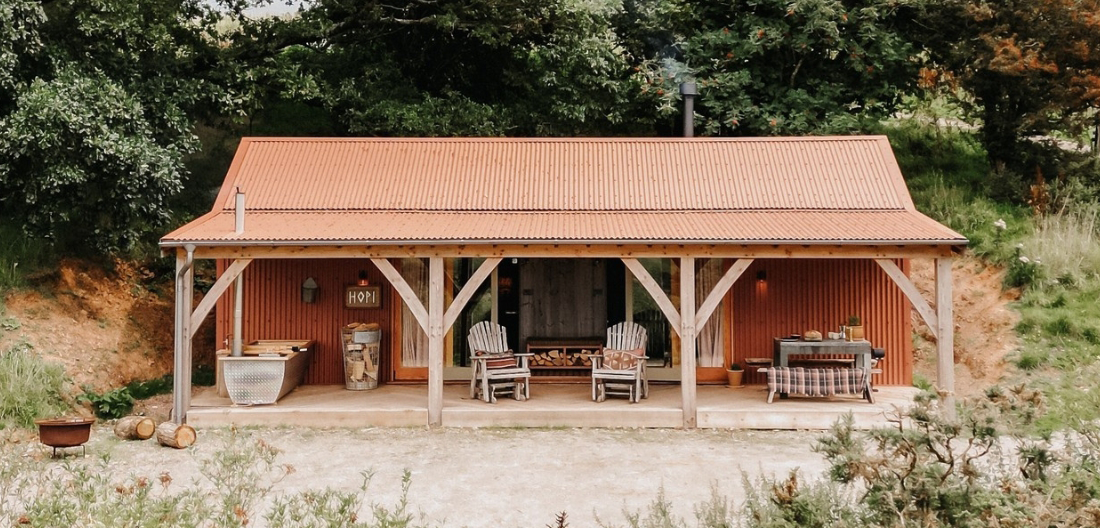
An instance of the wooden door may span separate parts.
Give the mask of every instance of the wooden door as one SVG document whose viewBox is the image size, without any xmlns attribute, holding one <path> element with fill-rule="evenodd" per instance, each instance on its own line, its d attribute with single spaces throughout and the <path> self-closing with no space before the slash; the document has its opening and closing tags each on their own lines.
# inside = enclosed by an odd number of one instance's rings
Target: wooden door
<svg viewBox="0 0 1100 528">
<path fill-rule="evenodd" d="M 601 337 L 605 335 L 608 324 L 607 263 L 602 259 L 525 259 L 520 266 L 520 348 L 524 347 L 528 337 Z"/>
</svg>

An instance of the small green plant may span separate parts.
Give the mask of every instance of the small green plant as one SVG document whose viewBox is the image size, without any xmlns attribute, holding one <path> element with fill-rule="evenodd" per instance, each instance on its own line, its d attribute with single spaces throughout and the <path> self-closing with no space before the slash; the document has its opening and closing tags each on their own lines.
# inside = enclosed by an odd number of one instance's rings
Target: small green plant
<svg viewBox="0 0 1100 528">
<path fill-rule="evenodd" d="M 921 390 L 921 391 L 928 392 L 932 391 L 934 387 L 931 381 L 922 375 L 914 373 L 913 378 L 913 386 Z"/>
<path fill-rule="evenodd" d="M 848 326 L 861 326 L 861 318 L 858 316 L 854 315 L 850 315 L 848 318 Z"/>
<path fill-rule="evenodd" d="M 1043 358 L 1040 354 L 1033 351 L 1028 351 L 1021 353 L 1020 357 L 1015 362 L 1017 367 L 1022 370 L 1028 371 L 1037 369 L 1043 363 Z"/>
<path fill-rule="evenodd" d="M 743 370 L 742 366 L 738 363 L 735 362 L 730 364 L 729 369 L 731 371 L 741 371 Z"/>
<path fill-rule="evenodd" d="M 1030 258 L 1022 254 L 1023 245 L 1019 243 L 1016 247 L 1014 257 L 1009 262 L 1004 281 L 1005 285 L 1010 288 L 1027 288 L 1033 285 L 1038 285 L 1043 276 L 1040 260 Z"/>
<path fill-rule="evenodd" d="M 134 381 L 121 388 L 115 389 L 101 394 L 88 387 L 84 387 L 84 394 L 79 397 L 79 401 L 89 403 L 97 416 L 104 419 L 116 419 L 125 416 L 131 412 L 134 404 L 138 400 L 143 400 L 157 395 L 171 393 L 173 389 L 173 376 L 169 374 L 158 378 Z"/>
<path fill-rule="evenodd" d="M 84 394 L 79 397 L 79 401 L 89 403 L 97 417 L 104 419 L 115 419 L 123 417 L 129 414 L 132 410 L 135 401 L 127 388 L 115 389 L 101 394 L 88 387 L 84 387 Z"/>
</svg>

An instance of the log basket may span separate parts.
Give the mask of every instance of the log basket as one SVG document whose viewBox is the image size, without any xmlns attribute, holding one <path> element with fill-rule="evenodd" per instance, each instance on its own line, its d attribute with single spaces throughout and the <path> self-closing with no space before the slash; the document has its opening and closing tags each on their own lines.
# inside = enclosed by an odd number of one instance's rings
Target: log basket
<svg viewBox="0 0 1100 528">
<path fill-rule="evenodd" d="M 51 456 L 57 457 L 57 448 L 82 447 L 86 456 L 86 448 L 84 444 L 89 440 L 92 425 L 96 422 L 95 418 L 52 418 L 48 419 L 36 420 L 34 424 L 38 425 L 40 442 L 54 449 Z"/>
</svg>

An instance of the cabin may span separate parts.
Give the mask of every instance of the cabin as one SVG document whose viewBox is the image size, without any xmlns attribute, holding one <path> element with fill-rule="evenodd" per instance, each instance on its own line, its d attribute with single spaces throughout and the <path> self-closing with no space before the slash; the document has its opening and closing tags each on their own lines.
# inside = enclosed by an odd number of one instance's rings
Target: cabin
<svg viewBox="0 0 1100 528">
<path fill-rule="evenodd" d="M 343 391 L 348 377 L 345 355 L 349 325 L 378 325 L 377 359 L 369 362 L 382 386 L 409 387 L 420 400 L 426 425 L 447 425 L 444 386 L 470 384 L 471 358 L 466 336 L 473 325 L 489 319 L 506 327 L 509 347 L 532 351 L 532 401 L 538 398 L 539 384 L 571 386 L 583 397 L 590 368 L 583 359 L 616 322 L 633 321 L 647 329 L 648 379 L 679 394 L 677 427 L 698 426 L 698 388 L 724 382 L 726 366 L 772 355 L 774 339 L 808 331 L 835 332 L 854 314 L 862 319 L 867 340 L 889 353 L 875 386 L 912 385 L 911 313 L 915 310 L 937 336 L 938 388 L 950 403 L 953 391 L 951 263 L 968 241 L 915 209 L 887 139 L 880 136 L 782 138 L 243 138 L 212 210 L 160 239 L 161 249 L 177 258 L 174 421 L 185 422 L 190 408 L 191 342 L 200 323 L 211 313 L 216 319 L 216 342 L 241 345 L 289 340 L 310 342 L 311 353 L 303 362 L 302 384 Z M 936 298 L 930 303 L 908 279 L 909 260 L 936 259 Z M 194 263 L 201 259 L 215 260 L 219 279 L 195 306 Z M 553 351 L 559 362 L 536 355 Z M 750 370 L 749 383 L 763 381 Z"/>
</svg>

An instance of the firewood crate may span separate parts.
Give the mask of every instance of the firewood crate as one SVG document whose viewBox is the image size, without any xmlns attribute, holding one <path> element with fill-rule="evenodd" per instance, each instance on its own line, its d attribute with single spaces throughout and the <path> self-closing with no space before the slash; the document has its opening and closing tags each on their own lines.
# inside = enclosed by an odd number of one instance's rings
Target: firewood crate
<svg viewBox="0 0 1100 528">
<path fill-rule="evenodd" d="M 378 384 L 381 336 L 381 330 L 380 325 L 373 323 L 351 323 L 341 328 L 341 336 L 346 390 L 365 390 L 377 388 Z"/>
</svg>

